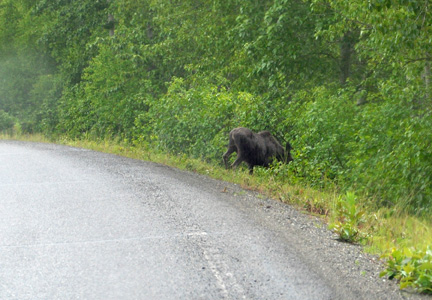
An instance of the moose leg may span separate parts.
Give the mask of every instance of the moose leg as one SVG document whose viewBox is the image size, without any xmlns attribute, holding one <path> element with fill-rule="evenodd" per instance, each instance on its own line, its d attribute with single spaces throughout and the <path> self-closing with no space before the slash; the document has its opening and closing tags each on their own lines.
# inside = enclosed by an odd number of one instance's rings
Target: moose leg
<svg viewBox="0 0 432 300">
<path fill-rule="evenodd" d="M 242 156 L 239 154 L 238 154 L 237 158 L 231 166 L 232 168 L 236 168 L 243 160 Z"/>
<path fill-rule="evenodd" d="M 249 174 L 252 175 L 253 174 L 253 170 L 254 166 L 252 165 L 248 165 L 249 169 Z"/>
<path fill-rule="evenodd" d="M 229 157 L 232 153 L 236 151 L 236 147 L 234 146 L 229 146 L 227 152 L 223 155 L 223 159 L 225 166 L 226 169 L 228 169 L 228 161 Z"/>
</svg>

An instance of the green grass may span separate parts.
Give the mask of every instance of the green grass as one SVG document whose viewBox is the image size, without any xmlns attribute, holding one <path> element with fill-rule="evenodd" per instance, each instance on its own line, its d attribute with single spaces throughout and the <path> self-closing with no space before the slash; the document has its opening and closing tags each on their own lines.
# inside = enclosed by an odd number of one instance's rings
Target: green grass
<svg viewBox="0 0 432 300">
<path fill-rule="evenodd" d="M 198 159 L 192 159 L 182 155 L 173 155 L 145 147 L 134 147 L 120 141 L 104 140 L 100 141 L 59 139 L 54 142 L 40 135 L 13 136 L 13 139 L 40 142 L 51 142 L 125 156 L 131 158 L 150 161 L 202 174 L 217 179 L 235 183 L 248 190 L 257 191 L 264 195 L 289 204 L 304 212 L 321 217 L 344 241 L 362 243 L 366 252 L 381 255 L 387 262 L 388 269 L 382 273 L 393 274 L 397 265 L 407 261 L 403 259 L 403 253 L 413 253 L 432 245 L 432 220 L 406 214 L 403 210 L 395 208 L 375 208 L 370 206 L 368 200 L 357 196 L 353 193 L 339 193 L 336 187 L 323 190 L 308 187 L 298 183 L 290 182 L 289 178 L 283 178 L 275 172 L 257 167 L 252 177 L 246 168 L 240 168 L 236 170 L 227 170 L 219 164 L 211 164 Z M 411 288 L 416 290 L 415 281 L 407 279 L 400 274 L 391 276 L 401 281 L 401 288 Z M 0 139 L 10 139 L 12 136 L 2 135 Z M 416 288 L 422 292 L 429 292 L 428 288 L 424 289 Z M 404 271 L 404 266 L 400 265 L 399 269 Z M 397 259 L 394 258 L 394 253 L 398 254 Z"/>
</svg>

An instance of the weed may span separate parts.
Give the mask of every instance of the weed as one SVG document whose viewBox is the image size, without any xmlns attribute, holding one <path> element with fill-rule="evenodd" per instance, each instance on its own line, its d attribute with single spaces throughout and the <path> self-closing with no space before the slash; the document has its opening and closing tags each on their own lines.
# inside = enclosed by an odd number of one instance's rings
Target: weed
<svg viewBox="0 0 432 300">
<path fill-rule="evenodd" d="M 419 292 L 432 294 L 432 247 L 428 246 L 421 250 L 418 250 L 414 248 L 405 248 L 401 250 L 394 248 L 387 254 L 383 256 L 387 258 L 387 268 L 380 275 L 381 277 L 386 276 L 390 279 L 396 279 L 400 281 L 400 289 L 411 288 Z"/>
<path fill-rule="evenodd" d="M 351 192 L 347 192 L 347 193 L 344 197 L 340 197 L 337 202 L 335 211 L 336 219 L 329 224 L 330 229 L 337 233 L 342 241 L 352 243 L 361 241 L 365 239 L 365 234 L 359 230 L 359 226 L 364 222 L 364 218 L 365 211 L 359 208 L 359 206 L 357 203 L 357 198 L 355 194 Z"/>
</svg>

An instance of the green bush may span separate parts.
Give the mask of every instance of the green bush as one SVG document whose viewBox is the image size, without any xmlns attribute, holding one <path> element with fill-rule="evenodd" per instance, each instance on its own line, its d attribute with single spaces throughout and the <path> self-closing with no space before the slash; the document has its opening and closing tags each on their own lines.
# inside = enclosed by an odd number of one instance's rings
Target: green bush
<svg viewBox="0 0 432 300">
<path fill-rule="evenodd" d="M 148 114 L 141 115 L 141 119 L 148 118 L 148 122 L 142 121 L 141 123 L 143 127 L 147 127 L 150 121 L 150 129 L 143 128 L 143 132 L 151 132 L 151 136 L 153 140 L 158 146 L 175 153 L 184 153 L 192 156 L 213 159 L 221 157 L 223 148 L 226 143 L 225 136 L 231 127 L 232 117 L 234 113 L 234 104 L 232 95 L 226 91 L 218 91 L 217 87 L 209 85 L 205 85 L 193 88 L 188 87 L 186 83 L 181 79 L 175 79 L 171 84 L 166 94 L 163 98 L 152 104 Z"/>
<path fill-rule="evenodd" d="M 330 90 L 323 87 L 313 89 L 311 93 L 300 93 L 300 97 L 295 98 L 294 109 L 291 113 L 293 121 L 293 130 L 295 138 L 294 142 L 297 147 L 294 147 L 295 157 L 294 163 L 297 167 L 298 175 L 304 178 L 313 185 L 318 186 L 322 186 L 326 179 L 334 180 L 338 181 L 347 169 L 347 162 L 352 152 L 351 146 L 354 144 L 356 125 L 353 121 L 358 109 L 350 99 L 348 94 L 336 95 Z"/>
<path fill-rule="evenodd" d="M 410 105 L 397 99 L 387 98 L 383 101 L 372 102 L 359 107 L 351 100 L 353 92 L 348 89 L 334 93 L 329 88 L 319 87 L 308 93 L 301 93 L 293 102 L 293 109 L 289 114 L 295 135 L 294 146 L 296 168 L 298 176 L 315 186 L 323 186 L 328 178 L 337 183 L 342 190 L 353 190 L 376 199 L 377 206 L 397 206 L 403 209 L 408 209 L 411 213 L 422 214 L 430 213 L 432 206 L 432 146 L 430 148 L 432 119 L 429 113 L 418 117 Z"/>
<path fill-rule="evenodd" d="M 365 211 L 360 208 L 357 202 L 356 195 L 351 192 L 347 192 L 346 196 L 340 198 L 337 202 L 335 211 L 336 213 L 335 220 L 331 222 L 329 226 L 331 230 L 338 234 L 341 240 L 347 242 L 357 242 L 362 241 L 365 237 L 361 230 L 360 231 L 360 226 L 365 222 L 364 217 Z"/>
<path fill-rule="evenodd" d="M 120 136 L 128 138 L 132 138 L 134 123 L 138 115 L 147 109 L 146 86 L 144 81 L 138 76 L 139 72 L 134 64 L 134 60 L 129 60 L 127 56 L 116 55 L 116 51 L 102 40 L 99 45 L 100 49 L 99 53 L 84 71 L 83 79 L 80 84 L 65 92 L 62 99 L 61 112 L 61 123 L 59 123 L 59 129 L 74 137 L 83 134 L 90 134 L 98 138 Z"/>
<path fill-rule="evenodd" d="M 432 247 L 428 247 L 422 250 L 407 248 L 401 250 L 393 248 L 387 256 L 387 269 L 381 272 L 380 276 L 386 276 L 390 279 L 396 279 L 400 281 L 400 289 L 411 288 L 419 292 L 432 294 Z"/>
<path fill-rule="evenodd" d="M 358 123 L 355 139 L 355 145 L 350 146 L 353 150 L 347 162 L 348 169 L 344 178 L 347 184 L 370 195 L 378 195 L 381 205 L 393 206 L 397 205 L 416 213 L 426 213 L 432 207 L 432 167 L 431 160 L 432 150 L 429 145 L 432 140 L 432 135 L 429 129 L 432 125 L 431 118 L 420 118 L 413 116 L 412 110 L 403 105 L 389 102 L 384 104 L 371 104 L 364 108 L 357 116 L 354 122 Z"/>
<path fill-rule="evenodd" d="M 0 110 L 0 131 L 4 132 L 7 131 L 11 131 L 13 128 L 17 120 L 6 112 L 2 110 Z"/>
</svg>

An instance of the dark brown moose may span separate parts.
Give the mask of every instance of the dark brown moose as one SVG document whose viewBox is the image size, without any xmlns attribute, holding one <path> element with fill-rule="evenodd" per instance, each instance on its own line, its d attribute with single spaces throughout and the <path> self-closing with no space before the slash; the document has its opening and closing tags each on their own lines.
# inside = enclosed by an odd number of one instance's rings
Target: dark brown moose
<svg viewBox="0 0 432 300">
<path fill-rule="evenodd" d="M 237 158 L 231 166 L 234 168 L 244 161 L 248 165 L 250 174 L 252 174 L 254 166 L 261 166 L 268 167 L 271 161 L 275 158 L 280 161 L 289 162 L 293 160 L 290 151 L 292 146 L 287 142 L 285 151 L 280 144 L 272 135 L 269 131 L 263 131 L 256 133 L 247 128 L 240 127 L 232 130 L 229 135 L 229 143 L 227 151 L 223 156 L 225 167 L 228 168 L 228 161 L 229 157 L 233 152 L 237 152 Z"/>
</svg>

